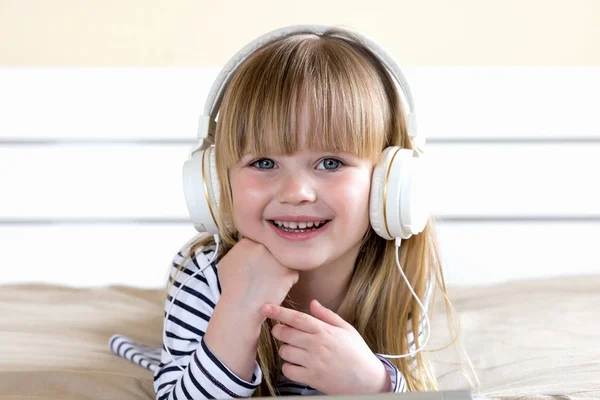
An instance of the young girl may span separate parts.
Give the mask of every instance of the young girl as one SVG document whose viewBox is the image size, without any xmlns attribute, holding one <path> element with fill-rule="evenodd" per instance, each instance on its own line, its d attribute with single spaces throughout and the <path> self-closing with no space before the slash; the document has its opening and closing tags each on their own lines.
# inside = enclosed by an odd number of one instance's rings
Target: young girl
<svg viewBox="0 0 600 400">
<path fill-rule="evenodd" d="M 319 394 L 348 394 L 435 390 L 439 387 L 431 363 L 421 350 L 429 333 L 427 312 L 435 286 L 442 295 L 451 314 L 435 239 L 434 219 L 425 217 L 426 225 L 402 241 L 387 240 L 373 229 L 373 197 L 372 177 L 380 159 L 391 155 L 382 151 L 391 146 L 417 150 L 408 132 L 406 116 L 396 84 L 383 64 L 356 33 L 333 26 L 320 34 L 296 32 L 256 48 L 231 74 L 220 103 L 213 153 L 216 174 L 193 184 L 199 187 L 218 181 L 218 210 L 209 207 L 219 235 L 202 234 L 193 239 L 175 256 L 167 290 L 163 346 L 159 364 L 154 370 L 154 387 L 158 399 L 209 398 Z"/>
</svg>

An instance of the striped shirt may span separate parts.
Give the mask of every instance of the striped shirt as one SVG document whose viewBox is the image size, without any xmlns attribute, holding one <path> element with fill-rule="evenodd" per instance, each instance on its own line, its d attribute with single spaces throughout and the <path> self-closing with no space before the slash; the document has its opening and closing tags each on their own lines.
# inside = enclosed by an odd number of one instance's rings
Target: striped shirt
<svg viewBox="0 0 600 400">
<path fill-rule="evenodd" d="M 178 273 L 178 266 L 184 262 L 184 254 L 189 253 L 190 247 L 186 247 L 176 254 L 173 260 L 170 275 L 173 285 L 169 285 L 169 291 L 165 304 L 165 318 L 170 307 L 169 318 L 165 319 L 166 335 L 162 349 L 149 346 L 139 343 L 124 335 L 116 334 L 109 339 L 109 346 L 112 352 L 152 371 L 154 376 L 154 388 L 157 400 L 250 397 L 262 380 L 262 372 L 257 362 L 254 363 L 254 371 L 250 382 L 242 379 L 230 370 L 213 354 L 202 340 L 213 311 L 221 293 L 217 272 L 218 262 L 208 265 L 214 254 L 214 245 L 197 250 L 183 266 L 182 272 Z M 289 380 L 281 373 L 276 385 L 279 395 L 321 395 L 322 393 L 302 383 Z M 407 386 L 404 377 L 392 363 L 380 354 L 374 353 L 381 361 L 390 375 L 391 381 L 390 392 L 406 392 Z M 205 266 L 209 266 L 193 278 L 180 290 L 172 307 L 171 301 L 177 290 L 192 274 Z M 414 350 L 413 330 L 409 329 L 408 338 L 412 350 Z M 424 305 L 427 309 L 430 294 L 429 285 Z M 420 344 L 424 335 L 420 326 Z M 165 351 L 167 347 L 173 358 Z M 183 368 L 177 366 L 173 359 Z"/>
</svg>

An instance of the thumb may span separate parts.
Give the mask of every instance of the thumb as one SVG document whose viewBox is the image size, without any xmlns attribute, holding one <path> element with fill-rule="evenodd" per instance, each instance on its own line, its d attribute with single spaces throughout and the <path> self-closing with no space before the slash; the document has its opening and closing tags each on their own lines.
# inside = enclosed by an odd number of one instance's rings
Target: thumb
<svg viewBox="0 0 600 400">
<path fill-rule="evenodd" d="M 350 325 L 336 313 L 320 304 L 316 299 L 313 299 L 310 304 L 310 310 L 312 315 L 322 321 L 331 325 L 342 328 L 346 328 Z"/>
</svg>

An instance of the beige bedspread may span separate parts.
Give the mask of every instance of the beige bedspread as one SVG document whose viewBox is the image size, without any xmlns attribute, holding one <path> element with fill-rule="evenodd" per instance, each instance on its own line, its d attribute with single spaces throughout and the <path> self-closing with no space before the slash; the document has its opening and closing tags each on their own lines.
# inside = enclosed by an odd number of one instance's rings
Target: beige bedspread
<svg viewBox="0 0 600 400">
<path fill-rule="evenodd" d="M 46 285 L 0 285 L 0 400 L 27 399 L 154 399 L 151 372 L 111 353 L 106 343 L 112 334 L 121 333 L 145 344 L 160 346 L 163 307 L 161 290 L 146 290 L 115 286 L 91 289 L 78 289 Z M 600 398 L 600 275 L 517 282 L 478 288 L 450 288 L 449 292 L 462 327 L 462 340 L 480 379 L 480 394 L 502 398 L 516 398 L 522 394 L 548 399 L 540 394 L 565 393 L 574 398 Z M 459 370 L 455 353 L 450 349 L 432 354 L 443 389 L 465 388 L 466 382 Z M 437 295 L 433 326 L 434 330 L 429 349 L 447 343 L 448 337 L 444 319 L 439 319 L 440 299 Z"/>
</svg>

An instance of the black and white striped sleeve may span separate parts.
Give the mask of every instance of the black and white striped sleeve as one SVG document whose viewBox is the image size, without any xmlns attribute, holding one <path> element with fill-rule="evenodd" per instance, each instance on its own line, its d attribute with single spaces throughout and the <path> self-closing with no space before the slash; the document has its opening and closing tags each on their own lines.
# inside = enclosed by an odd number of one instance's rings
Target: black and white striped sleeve
<svg viewBox="0 0 600 400">
<path fill-rule="evenodd" d="M 391 386 L 389 392 L 402 393 L 407 391 L 407 387 L 405 378 L 396 366 L 387 359 L 380 354 L 374 354 L 381 360 L 390 376 L 391 380 Z"/>
<path fill-rule="evenodd" d="M 185 264 L 181 272 L 177 275 L 177 267 L 183 260 L 182 252 L 178 253 L 173 260 L 170 276 L 174 280 L 174 284 L 170 285 L 168 296 L 165 302 L 164 322 L 166 329 L 159 367 L 154 371 L 154 389 L 156 393 L 156 399 L 189 399 L 250 397 L 262 380 L 262 373 L 256 361 L 251 382 L 241 379 L 224 365 L 211 351 L 203 340 L 204 335 L 216 303 L 220 296 L 220 288 L 217 275 L 217 269 L 213 264 L 188 280 L 198 269 L 207 265 L 214 253 L 214 248 L 208 248 L 203 251 L 197 251 L 194 257 Z M 172 308 L 170 301 L 176 296 Z M 187 279 L 187 284 L 178 290 Z M 167 353 L 166 348 L 171 353 L 172 357 Z"/>
</svg>

